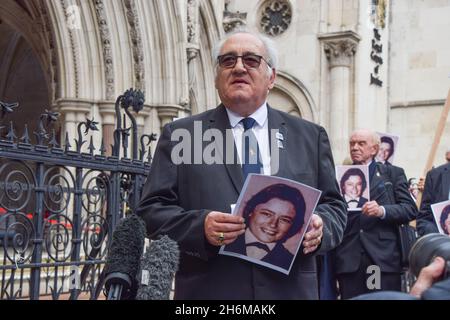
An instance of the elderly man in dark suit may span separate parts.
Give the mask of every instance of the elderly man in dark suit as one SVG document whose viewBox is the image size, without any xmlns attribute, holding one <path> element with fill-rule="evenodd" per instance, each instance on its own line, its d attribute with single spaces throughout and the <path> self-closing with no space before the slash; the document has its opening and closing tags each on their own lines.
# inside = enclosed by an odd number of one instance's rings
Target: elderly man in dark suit
<svg viewBox="0 0 450 320">
<path fill-rule="evenodd" d="M 448 200 L 450 199 L 450 163 L 447 163 L 431 170 L 427 173 L 422 200 L 420 208 L 420 212 L 417 219 L 417 229 L 420 236 L 430 233 L 439 233 L 431 208 L 432 204 Z"/>
<path fill-rule="evenodd" d="M 215 84 L 222 102 L 217 108 L 192 117 L 179 120 L 165 126 L 157 147 L 148 180 L 144 188 L 138 213 L 145 220 L 150 238 L 165 234 L 178 242 L 181 253 L 179 270 L 175 278 L 175 299 L 318 299 L 318 285 L 315 254 L 325 252 L 337 246 L 341 242 L 346 220 L 345 207 L 334 176 L 334 165 L 327 134 L 322 127 L 271 108 L 266 101 L 269 90 L 273 88 L 276 74 L 276 51 L 270 40 L 260 35 L 244 31 L 240 31 L 227 36 L 213 51 L 217 63 Z M 262 173 L 292 179 L 322 190 L 322 194 L 302 244 L 302 251 L 298 253 L 288 276 L 279 272 L 234 257 L 218 255 L 220 246 L 231 243 L 246 231 L 243 218 L 230 214 L 230 205 L 236 203 L 247 173 Z M 181 148 L 180 136 L 187 147 Z M 257 153 L 256 161 L 247 161 Z"/>
<path fill-rule="evenodd" d="M 416 217 L 417 209 L 409 194 L 407 182 L 403 169 L 391 165 L 387 166 L 374 161 L 380 142 L 379 137 L 375 132 L 368 130 L 357 130 L 350 136 L 350 152 L 353 163 L 360 165 L 364 164 L 369 165 L 370 195 L 370 200 L 363 205 L 360 212 L 348 212 L 348 220 L 343 241 L 337 248 L 335 253 L 336 261 L 336 271 L 342 300 L 347 299 L 361 294 L 370 292 L 375 289 L 382 290 L 401 290 L 401 261 L 398 226 L 412 220 Z M 371 266 L 378 266 L 381 273 L 380 287 L 368 285 L 368 281 L 373 272 Z"/>
</svg>

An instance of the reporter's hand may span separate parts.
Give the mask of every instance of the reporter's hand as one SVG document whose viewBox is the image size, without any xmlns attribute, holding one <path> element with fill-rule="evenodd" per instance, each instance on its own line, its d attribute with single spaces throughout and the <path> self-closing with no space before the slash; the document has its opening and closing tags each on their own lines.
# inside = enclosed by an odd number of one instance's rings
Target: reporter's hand
<svg viewBox="0 0 450 320">
<path fill-rule="evenodd" d="M 430 288 L 440 277 L 443 273 L 445 269 L 445 260 L 441 257 L 436 257 L 431 264 L 421 270 L 416 282 L 411 289 L 410 294 L 420 298 L 423 292 Z"/>
<path fill-rule="evenodd" d="M 204 230 L 207 241 L 212 245 L 216 246 L 220 246 L 229 244 L 233 242 L 237 237 L 245 232 L 245 227 L 244 220 L 242 217 L 216 211 L 211 211 L 206 217 L 204 223 Z M 223 232 L 223 241 L 219 240 Z"/>
</svg>

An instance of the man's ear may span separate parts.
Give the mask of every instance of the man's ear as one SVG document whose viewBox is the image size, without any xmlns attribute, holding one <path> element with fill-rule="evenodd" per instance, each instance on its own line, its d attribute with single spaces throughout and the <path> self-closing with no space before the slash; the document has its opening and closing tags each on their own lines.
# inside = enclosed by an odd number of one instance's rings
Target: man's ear
<svg viewBox="0 0 450 320">
<path fill-rule="evenodd" d="M 374 152 L 372 155 L 372 156 L 376 156 L 378 154 L 380 146 L 378 144 L 374 144 L 373 146 Z"/>
<path fill-rule="evenodd" d="M 215 80 L 214 79 L 215 87 L 217 90 L 218 88 L 218 74 L 216 69 Z"/>
<path fill-rule="evenodd" d="M 276 72 L 275 68 L 271 68 L 272 70 L 271 75 L 270 73 L 269 85 L 268 89 L 271 90 L 274 86 L 276 78 Z"/>
</svg>

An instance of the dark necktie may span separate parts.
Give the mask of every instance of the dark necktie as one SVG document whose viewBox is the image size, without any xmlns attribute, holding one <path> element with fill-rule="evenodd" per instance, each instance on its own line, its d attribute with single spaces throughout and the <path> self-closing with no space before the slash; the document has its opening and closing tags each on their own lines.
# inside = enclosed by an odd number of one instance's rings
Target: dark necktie
<svg viewBox="0 0 450 320">
<path fill-rule="evenodd" d="M 356 200 L 351 200 L 347 202 L 347 204 L 348 208 L 353 209 L 358 208 L 358 201 Z M 350 204 L 354 204 L 354 206 L 353 206 Z"/>
<path fill-rule="evenodd" d="M 268 246 L 267 245 L 260 242 L 253 242 L 246 244 L 247 247 L 252 246 L 257 247 L 257 248 L 265 250 L 266 252 L 270 252 L 270 250 Z"/>
<path fill-rule="evenodd" d="M 261 160 L 258 143 L 255 135 L 251 129 L 255 125 L 256 120 L 252 118 L 245 118 L 241 120 L 244 127 L 244 133 L 242 137 L 242 168 L 243 172 L 244 180 L 247 178 L 248 174 L 253 173 L 261 174 L 262 169 L 262 165 Z"/>
</svg>

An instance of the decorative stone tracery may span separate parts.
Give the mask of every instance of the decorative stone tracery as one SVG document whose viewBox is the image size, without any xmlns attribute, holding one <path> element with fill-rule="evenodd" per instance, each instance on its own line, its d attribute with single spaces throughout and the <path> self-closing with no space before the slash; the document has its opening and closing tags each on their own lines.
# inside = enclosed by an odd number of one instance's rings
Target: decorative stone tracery
<svg viewBox="0 0 450 320">
<path fill-rule="evenodd" d="M 276 36 L 280 35 L 285 32 L 288 28 L 291 22 L 292 18 L 292 10 L 291 6 L 289 2 L 284 0 L 271 0 L 266 3 L 262 8 L 260 21 L 260 25 L 263 31 L 267 34 L 271 36 Z"/>
<path fill-rule="evenodd" d="M 137 12 L 136 5 L 134 0 L 125 0 L 126 14 L 128 21 L 133 52 L 134 65 L 135 85 L 136 89 L 145 90 L 145 79 L 144 58 L 144 54 L 142 42 L 141 31 L 139 19 Z"/>
<path fill-rule="evenodd" d="M 95 6 L 98 23 L 99 31 L 100 33 L 103 51 L 103 56 L 105 68 L 106 86 L 106 100 L 114 100 L 115 91 L 114 80 L 114 71 L 112 54 L 111 41 L 111 37 L 110 32 L 107 21 L 103 0 L 95 0 Z"/>
</svg>

